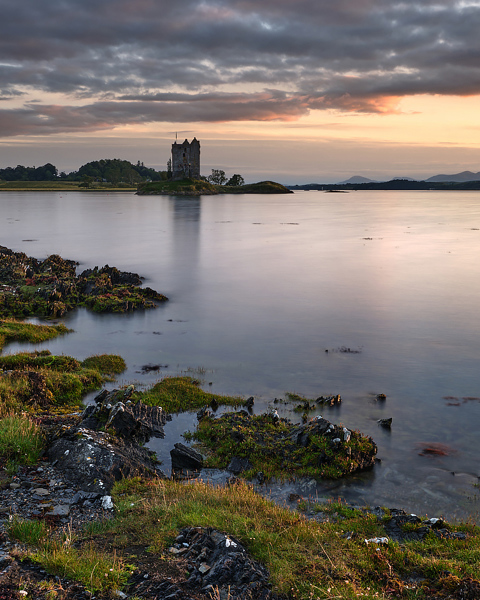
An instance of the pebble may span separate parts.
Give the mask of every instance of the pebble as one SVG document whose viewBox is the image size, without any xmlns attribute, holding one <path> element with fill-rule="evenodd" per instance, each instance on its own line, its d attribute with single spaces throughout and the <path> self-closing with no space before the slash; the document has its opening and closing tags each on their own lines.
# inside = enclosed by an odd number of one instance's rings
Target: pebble
<svg viewBox="0 0 480 600">
<path fill-rule="evenodd" d="M 22 467 L 8 487 L 0 489 L 0 538 L 5 529 L 5 524 L 12 514 L 24 519 L 29 519 L 42 516 L 53 519 L 55 524 L 61 526 L 68 526 L 74 529 L 80 528 L 84 523 L 111 515 L 111 508 L 107 511 L 102 506 L 102 495 L 72 488 L 71 483 L 64 478 L 63 474 L 46 460 L 41 467 Z M 5 549 L 0 541 L 0 553 Z"/>
</svg>

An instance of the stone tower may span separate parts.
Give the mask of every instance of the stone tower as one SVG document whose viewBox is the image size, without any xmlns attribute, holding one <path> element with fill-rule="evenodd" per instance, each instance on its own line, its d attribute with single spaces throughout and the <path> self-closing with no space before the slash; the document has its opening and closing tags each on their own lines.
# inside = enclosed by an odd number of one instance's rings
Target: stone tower
<svg viewBox="0 0 480 600">
<path fill-rule="evenodd" d="M 200 179 L 200 142 L 194 137 L 190 144 L 187 139 L 181 144 L 176 142 L 172 144 L 172 179 L 181 179 L 189 177 L 195 179 Z"/>
</svg>

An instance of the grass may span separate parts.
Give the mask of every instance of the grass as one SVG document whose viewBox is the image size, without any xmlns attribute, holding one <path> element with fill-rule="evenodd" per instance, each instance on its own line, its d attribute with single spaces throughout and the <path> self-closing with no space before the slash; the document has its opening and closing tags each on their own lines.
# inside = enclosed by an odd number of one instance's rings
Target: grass
<svg viewBox="0 0 480 600">
<path fill-rule="evenodd" d="M 126 368 L 126 364 L 124 359 L 118 355 L 103 354 L 101 355 L 96 355 L 86 358 L 81 364 L 84 369 L 94 369 L 104 374 L 111 375 L 122 373 Z"/>
<path fill-rule="evenodd" d="M 131 191 L 136 189 L 135 185 L 121 184 L 116 185 L 105 183 L 94 183 L 89 187 L 82 186 L 82 182 L 66 181 L 8 181 L 0 180 L 0 191 Z"/>
<path fill-rule="evenodd" d="M 72 331 L 63 325 L 42 325 L 27 323 L 13 319 L 7 318 L 0 321 L 0 349 L 9 342 L 15 341 L 36 343 L 40 343 L 54 338 Z"/>
<path fill-rule="evenodd" d="M 37 462 L 43 447 L 43 440 L 41 432 L 39 428 L 26 414 L 20 415 L 9 414 L 0 419 L 0 461 L 4 463 L 8 474 L 13 475 L 17 470 L 19 465 L 24 464 L 31 465 Z"/>
<path fill-rule="evenodd" d="M 191 178 L 187 178 L 182 180 L 171 180 L 155 182 L 139 183 L 137 193 L 140 195 L 158 194 L 173 195 L 200 195 L 204 194 L 213 195 L 218 194 L 217 187 L 215 185 L 203 180 L 196 180 Z"/>
<path fill-rule="evenodd" d="M 147 546 L 152 557 L 158 557 L 158 571 L 170 560 L 168 549 L 180 529 L 187 526 L 212 527 L 238 539 L 254 557 L 269 569 L 274 592 L 286 594 L 293 600 L 373 598 L 403 598 L 408 599 L 477 597 L 457 595 L 470 577 L 474 582 L 480 579 L 480 529 L 471 525 L 458 525 L 455 529 L 467 533 L 466 540 L 440 539 L 431 534 L 422 542 L 389 543 L 385 545 L 365 544 L 365 539 L 386 536 L 383 520 L 368 511 L 356 510 L 336 502 L 318 507 L 327 515 L 322 523 L 308 519 L 300 513 L 291 511 L 259 496 L 245 482 L 227 487 L 214 487 L 198 482 L 187 484 L 171 480 L 159 481 L 145 481 L 134 479 L 117 482 L 113 494 L 117 509 L 115 518 L 94 527 L 91 523 L 85 533 L 90 542 L 96 541 L 100 547 L 106 540 L 117 553 L 137 545 Z"/>
<path fill-rule="evenodd" d="M 334 443 L 333 439 L 343 437 L 342 427 L 335 426 L 331 433 L 323 435 L 314 434 L 314 422 L 309 426 L 311 430 L 305 445 L 297 443 L 294 424 L 284 419 L 274 420 L 270 414 L 250 415 L 244 412 L 223 415 L 217 418 L 205 417 L 198 424 L 197 430 L 191 435 L 208 453 L 206 466 L 216 468 L 226 468 L 233 457 L 247 459 L 252 466 L 241 475 L 247 478 L 253 477 L 260 471 L 267 479 L 274 477 L 281 479 L 299 477 L 335 479 L 344 475 L 371 465 L 371 458 L 375 455 L 376 449 L 374 442 L 369 438 L 356 431 L 351 431 L 350 440 Z"/>
<path fill-rule="evenodd" d="M 83 543 L 80 550 L 72 545 L 74 538 L 65 535 L 60 538 L 52 536 L 52 532 L 43 521 L 30 521 L 15 518 L 7 524 L 6 528 L 10 537 L 32 547 L 23 555 L 40 564 L 51 573 L 60 577 L 80 581 L 91 594 L 105 592 L 112 590 L 119 590 L 125 583 L 131 572 L 128 566 L 114 555 L 99 551 L 92 543 Z"/>
<path fill-rule="evenodd" d="M 89 357 L 82 363 L 73 357 L 64 355 L 53 355 L 47 350 L 31 352 L 24 352 L 0 357 L 0 369 L 5 370 L 0 376 L 0 417 L 3 411 L 40 410 L 55 410 L 66 407 L 77 408 L 81 406 L 82 397 L 88 392 L 99 389 L 104 382 L 111 380 L 113 375 L 126 367 L 122 358 L 116 355 L 105 355 Z"/>
<path fill-rule="evenodd" d="M 135 392 L 133 399 L 141 400 L 145 404 L 156 406 L 160 406 L 168 413 L 175 413 L 198 409 L 210 405 L 228 405 L 237 407 L 244 404 L 244 400 L 239 397 L 223 396 L 210 393 L 203 391 L 200 387 L 200 381 L 190 377 L 167 377 L 145 392 Z"/>
</svg>

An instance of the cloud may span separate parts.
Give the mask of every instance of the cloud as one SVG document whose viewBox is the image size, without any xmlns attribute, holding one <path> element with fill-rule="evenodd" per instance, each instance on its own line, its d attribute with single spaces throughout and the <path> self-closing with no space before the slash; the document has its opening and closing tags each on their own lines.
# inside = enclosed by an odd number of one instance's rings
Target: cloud
<svg viewBox="0 0 480 600">
<path fill-rule="evenodd" d="M 400 98 L 412 94 L 472 95 L 480 93 L 480 5 L 452 0 L 355 0 L 199 0 L 182 0 L 175 3 L 159 0 L 51 0 L 45 4 L 34 0 L 2 0 L 2 17 L 9 25 L 0 38 L 0 91 L 0 99 L 24 97 L 25 105 L 0 110 L 3 135 L 101 129 L 143 121 L 202 121 L 296 119 L 312 110 L 334 110 L 373 113 L 395 111 Z M 62 107 L 45 104 L 34 106 L 28 101 L 45 93 L 63 95 Z"/>
</svg>

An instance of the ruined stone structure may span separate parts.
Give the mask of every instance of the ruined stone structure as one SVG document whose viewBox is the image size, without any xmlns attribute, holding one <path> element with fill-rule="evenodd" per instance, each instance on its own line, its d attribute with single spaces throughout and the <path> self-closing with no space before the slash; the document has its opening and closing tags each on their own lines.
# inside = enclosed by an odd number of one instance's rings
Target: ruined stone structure
<svg viewBox="0 0 480 600">
<path fill-rule="evenodd" d="M 195 179 L 200 179 L 200 142 L 194 137 L 190 144 L 187 139 L 181 144 L 175 142 L 172 146 L 172 179 L 181 179 L 189 177 Z"/>
</svg>

